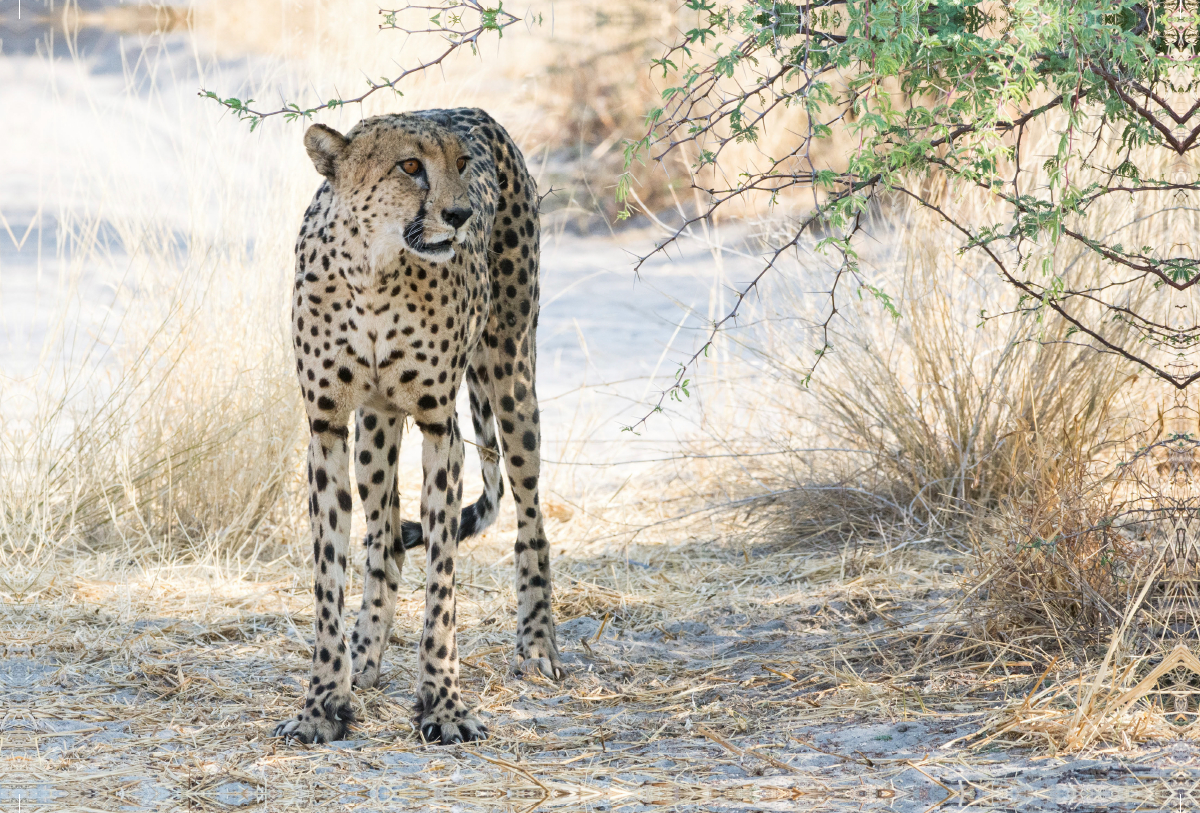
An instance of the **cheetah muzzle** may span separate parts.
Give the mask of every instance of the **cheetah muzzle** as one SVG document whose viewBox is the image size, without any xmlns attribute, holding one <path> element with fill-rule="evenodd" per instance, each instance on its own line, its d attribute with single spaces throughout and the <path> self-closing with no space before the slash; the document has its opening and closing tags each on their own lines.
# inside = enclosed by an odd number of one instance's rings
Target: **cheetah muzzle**
<svg viewBox="0 0 1200 813">
<path fill-rule="evenodd" d="M 394 615 L 405 549 L 424 547 L 426 575 L 424 623 L 418 640 L 417 725 L 425 741 L 447 743 L 484 739 L 488 731 L 467 703 L 460 686 L 454 575 L 458 541 L 483 530 L 495 520 L 503 490 L 502 459 L 519 513 L 515 550 L 518 608 L 514 669 L 563 678 L 552 613 L 549 550 L 539 504 L 540 432 L 535 376 L 540 251 L 536 188 L 521 154 L 505 130 L 480 109 L 425 111 L 365 119 L 344 135 L 320 124 L 308 128 L 304 142 L 315 167 L 325 178 L 304 216 L 297 241 L 292 320 L 296 365 L 310 429 L 308 456 L 309 508 L 313 539 L 315 635 L 311 680 L 302 711 L 274 728 L 275 735 L 312 743 L 342 739 L 353 722 L 352 689 L 376 686 Z M 355 420 L 354 460 L 356 487 L 366 515 L 364 601 L 348 639 L 343 617 L 352 497 L 349 422 Z M 401 521 L 395 469 L 406 417 L 412 417 L 422 436 L 422 485 L 419 520 Z M 465 379 L 482 467 L 484 491 L 474 503 L 462 506 L 464 447 L 454 404 Z"/>
</svg>

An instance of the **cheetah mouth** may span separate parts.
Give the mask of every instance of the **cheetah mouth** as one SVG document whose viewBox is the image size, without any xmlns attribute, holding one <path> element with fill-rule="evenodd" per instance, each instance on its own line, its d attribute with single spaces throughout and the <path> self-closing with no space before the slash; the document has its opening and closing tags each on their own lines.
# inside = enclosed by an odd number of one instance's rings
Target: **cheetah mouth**
<svg viewBox="0 0 1200 813">
<path fill-rule="evenodd" d="M 428 244 L 423 241 L 406 241 L 409 249 L 412 253 L 423 259 L 434 262 L 445 262 L 450 260 L 454 257 L 453 240 L 448 239 Z"/>
<path fill-rule="evenodd" d="M 447 260 L 453 256 L 453 233 L 444 239 L 434 242 L 426 242 L 424 238 L 424 214 L 423 209 L 403 232 L 404 241 L 410 250 L 417 254 L 432 260 Z"/>
</svg>

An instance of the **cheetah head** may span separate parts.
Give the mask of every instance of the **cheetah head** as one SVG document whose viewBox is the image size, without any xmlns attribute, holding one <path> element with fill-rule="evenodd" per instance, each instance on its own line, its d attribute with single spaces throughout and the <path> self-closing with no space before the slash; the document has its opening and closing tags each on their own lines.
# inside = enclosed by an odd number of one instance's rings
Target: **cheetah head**
<svg viewBox="0 0 1200 813">
<path fill-rule="evenodd" d="M 305 132 L 305 146 L 318 172 L 327 177 L 335 196 L 356 220 L 374 270 L 396 263 L 401 253 L 408 252 L 426 261 L 445 262 L 454 258 L 455 246 L 467 238 L 469 222 L 473 214 L 468 192 L 470 152 L 455 133 L 431 121 L 414 116 L 394 115 L 365 119 L 344 135 L 324 125 L 314 124 Z"/>
</svg>

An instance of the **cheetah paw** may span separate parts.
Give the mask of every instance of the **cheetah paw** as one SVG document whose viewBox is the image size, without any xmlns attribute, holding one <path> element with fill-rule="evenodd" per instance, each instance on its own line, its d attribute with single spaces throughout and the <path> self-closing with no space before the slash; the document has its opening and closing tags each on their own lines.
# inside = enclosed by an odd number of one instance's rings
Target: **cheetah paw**
<svg viewBox="0 0 1200 813">
<path fill-rule="evenodd" d="M 487 739 L 489 733 L 487 728 L 480 719 L 457 700 L 439 698 L 429 701 L 419 697 L 416 707 L 416 722 L 422 738 L 426 743 L 448 745 Z"/>
<path fill-rule="evenodd" d="M 431 721 L 421 723 L 420 730 L 422 738 L 429 744 L 439 744 L 446 745 L 485 740 L 490 735 L 485 724 L 473 715 L 468 714 L 465 718 L 457 721 L 441 723 Z"/>
<path fill-rule="evenodd" d="M 514 672 L 517 676 L 539 674 L 552 680 L 561 681 L 566 677 L 566 672 L 562 665 L 557 647 L 552 638 L 548 642 L 544 639 L 537 640 L 534 644 L 523 646 L 518 644 L 516 655 L 513 664 Z"/>
<path fill-rule="evenodd" d="M 354 719 L 353 709 L 348 697 L 339 699 L 331 695 L 318 707 L 304 710 L 294 718 L 277 724 L 272 732 L 272 736 L 282 738 L 286 744 L 295 741 L 307 744 L 332 742 L 345 738 Z"/>
</svg>

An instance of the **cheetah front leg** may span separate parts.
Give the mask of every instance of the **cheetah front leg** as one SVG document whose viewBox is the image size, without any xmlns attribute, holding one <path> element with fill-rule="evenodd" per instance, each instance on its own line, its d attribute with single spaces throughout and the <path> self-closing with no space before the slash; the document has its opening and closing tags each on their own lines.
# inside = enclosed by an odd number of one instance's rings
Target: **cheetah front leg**
<svg viewBox="0 0 1200 813">
<path fill-rule="evenodd" d="M 310 494 L 309 505 L 314 544 L 315 637 L 310 685 L 303 710 L 294 718 L 277 724 L 273 735 L 308 743 L 334 741 L 344 738 L 354 718 L 351 703 L 350 659 L 346 648 L 343 618 L 346 562 L 352 503 L 349 484 L 348 433 L 343 423 L 340 429 L 325 427 L 311 435 L 308 456 Z"/>
<path fill-rule="evenodd" d="M 444 424 L 421 424 L 423 436 L 423 483 L 421 505 L 421 519 L 427 555 L 427 582 L 423 628 L 419 649 L 419 671 L 416 708 L 420 733 L 426 741 L 447 744 L 487 738 L 487 727 L 468 709 L 459 684 L 459 665 L 456 641 L 456 618 L 455 571 L 460 508 L 462 497 L 463 444 L 456 417 L 451 415 Z"/>
<path fill-rule="evenodd" d="M 363 581 L 363 600 L 351 639 L 352 661 L 352 682 L 358 689 L 377 685 L 394 615 L 404 552 L 402 541 L 396 473 L 403 419 L 399 415 L 363 408 L 358 411 L 355 447 L 356 480 L 366 517 L 367 530 L 364 542 L 366 553 Z"/>
</svg>

